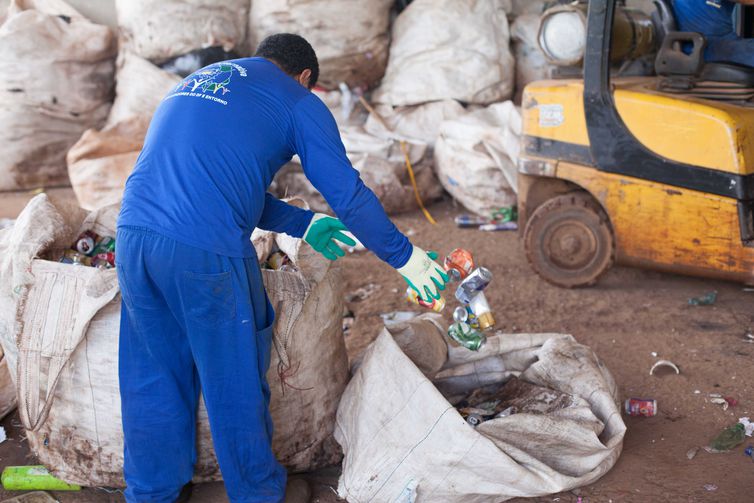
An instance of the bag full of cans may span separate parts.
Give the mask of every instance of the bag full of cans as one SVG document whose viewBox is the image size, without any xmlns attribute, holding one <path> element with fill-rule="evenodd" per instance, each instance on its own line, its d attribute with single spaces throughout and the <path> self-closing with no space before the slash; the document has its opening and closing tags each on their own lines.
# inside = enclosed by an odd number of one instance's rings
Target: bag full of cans
<svg viewBox="0 0 754 503">
<path fill-rule="evenodd" d="M 82 233 L 75 242 L 69 249 L 64 251 L 58 262 L 68 264 L 95 267 L 99 269 L 110 269 L 115 267 L 115 239 L 110 236 L 101 236 L 90 230 Z"/>
</svg>

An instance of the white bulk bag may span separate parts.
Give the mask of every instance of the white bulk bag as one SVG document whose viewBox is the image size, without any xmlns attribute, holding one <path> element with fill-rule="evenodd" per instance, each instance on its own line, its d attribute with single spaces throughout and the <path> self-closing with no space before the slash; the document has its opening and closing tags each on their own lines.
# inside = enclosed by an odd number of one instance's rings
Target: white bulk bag
<svg viewBox="0 0 754 503">
<path fill-rule="evenodd" d="M 439 135 L 439 128 L 443 121 L 457 118 L 465 114 L 465 110 L 458 102 L 451 100 L 444 100 L 415 106 L 395 107 L 388 105 L 379 105 L 374 108 L 390 129 L 386 129 L 380 120 L 371 113 L 364 126 L 365 130 L 370 134 L 380 138 L 388 138 L 423 144 L 433 147 Z"/>
<path fill-rule="evenodd" d="M 13 309 L 4 309 L 0 321 L 0 340 L 7 354 L 13 353 L 11 369 L 18 377 L 19 409 L 30 446 L 36 457 L 61 479 L 89 486 L 122 486 L 123 449 L 117 367 L 120 302 L 116 271 L 63 264 L 37 258 L 52 249 L 68 247 L 82 229 L 92 229 L 100 235 L 114 235 L 117 207 L 110 206 L 92 213 L 51 203 L 44 193 L 31 200 L 11 231 L 0 231 L 0 301 Z M 300 268 L 300 272 L 262 271 L 270 302 L 277 309 L 270 369 L 267 375 L 271 391 L 271 412 L 275 428 L 272 447 L 279 460 L 292 471 L 310 470 L 337 462 L 341 454 L 332 436 L 337 403 L 348 378 L 348 362 L 342 333 L 343 283 L 328 261 L 299 240 L 280 235 L 274 238 Z M 201 403 L 198 415 L 196 481 L 219 480 L 220 474 L 212 446 L 206 411 Z"/>
<path fill-rule="evenodd" d="M 509 50 L 509 29 L 506 11 L 510 9 L 510 3 L 502 0 L 414 0 L 394 21 L 389 61 L 383 81 L 372 98 L 376 102 L 397 106 L 418 104 L 433 101 L 452 99 L 468 103 L 487 104 L 508 99 L 512 96 L 515 74 L 515 62 Z"/>
<path fill-rule="evenodd" d="M 526 14 L 516 18 L 511 29 L 511 34 L 516 62 L 516 89 L 515 100 L 520 103 L 525 86 L 531 82 L 550 78 L 552 72 L 556 67 L 548 62 L 538 44 L 538 36 L 540 24 L 540 14 Z"/>
<path fill-rule="evenodd" d="M 440 128 L 440 136 L 435 145 L 434 158 L 437 175 L 444 188 L 468 209 L 481 215 L 489 217 L 494 210 L 516 204 L 516 165 L 520 151 L 521 115 L 512 102 L 508 101 L 470 112 L 456 119 L 443 122 Z"/>
<path fill-rule="evenodd" d="M 116 7 L 118 22 L 125 47 L 139 56 L 157 62 L 161 62 L 197 49 L 215 46 L 221 46 L 227 51 L 244 46 L 246 39 L 249 0 L 116 0 Z"/>
<path fill-rule="evenodd" d="M 116 40 L 110 28 L 92 23 L 61 0 L 12 0 L 0 28 L 0 122 L 3 126 L 0 130 L 0 190 L 14 190 L 67 184 L 68 179 L 65 167 L 65 156 L 68 149 L 86 129 L 102 125 L 108 113 L 112 96 Z"/>
<path fill-rule="evenodd" d="M 102 130 L 93 129 L 87 130 L 69 151 L 66 158 L 71 184 L 81 207 L 89 211 L 121 201 L 126 180 L 132 171 L 141 149 L 152 115 L 166 93 L 180 81 L 179 77 L 162 70 L 148 61 L 128 52 L 122 52 L 119 57 L 116 79 L 116 97 L 105 126 Z"/>
<path fill-rule="evenodd" d="M 611 469 L 619 457 L 626 428 L 617 401 L 617 387 L 609 371 L 589 348 L 578 343 L 570 336 L 555 334 L 496 334 L 478 353 L 451 346 L 446 367 L 431 382 L 400 349 L 388 331 L 384 331 L 367 351 L 360 366 L 343 394 L 338 411 L 335 435 L 345 454 L 338 490 L 338 495 L 352 503 L 379 501 L 415 501 L 404 497 L 415 490 L 417 503 L 495 503 L 515 497 L 534 497 L 565 491 L 592 483 Z M 449 379 L 466 377 L 468 383 L 491 376 L 501 382 L 511 376 L 573 396 L 569 406 L 546 414 L 520 413 L 486 421 L 475 428 L 470 426 L 434 385 L 445 386 Z M 486 361 L 498 361 L 499 371 L 482 374 Z"/>
<path fill-rule="evenodd" d="M 319 85 L 332 90 L 345 81 L 349 86 L 370 87 L 382 77 L 387 62 L 389 43 L 389 21 L 393 0 L 265 0 L 252 2 L 250 20 L 250 31 L 254 39 L 254 46 L 269 35 L 284 32 L 301 35 L 311 43 L 317 55 L 320 68 Z"/>
</svg>

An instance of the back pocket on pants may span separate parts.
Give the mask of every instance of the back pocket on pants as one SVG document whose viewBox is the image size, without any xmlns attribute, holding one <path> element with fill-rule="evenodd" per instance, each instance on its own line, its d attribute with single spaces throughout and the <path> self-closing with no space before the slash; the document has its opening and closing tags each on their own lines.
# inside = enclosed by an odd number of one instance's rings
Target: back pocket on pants
<svg viewBox="0 0 754 503">
<path fill-rule="evenodd" d="M 186 316 L 192 321 L 208 326 L 225 323 L 235 318 L 236 311 L 235 298 L 230 272 L 215 273 L 211 274 L 190 272 L 184 272 L 183 278 L 184 288 L 183 294 Z"/>
</svg>

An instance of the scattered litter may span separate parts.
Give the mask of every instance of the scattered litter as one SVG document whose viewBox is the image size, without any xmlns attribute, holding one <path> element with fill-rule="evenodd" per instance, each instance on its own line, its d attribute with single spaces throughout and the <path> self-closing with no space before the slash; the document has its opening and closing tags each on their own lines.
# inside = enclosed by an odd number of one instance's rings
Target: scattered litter
<svg viewBox="0 0 754 503">
<path fill-rule="evenodd" d="M 700 394 L 701 392 L 701 391 L 697 389 L 696 391 L 695 389 L 693 393 L 696 394 Z"/>
<path fill-rule="evenodd" d="M 689 460 L 691 460 L 696 456 L 700 449 L 700 447 L 695 447 L 687 451 L 686 456 Z"/>
<path fill-rule="evenodd" d="M 751 437 L 754 432 L 754 423 L 752 423 L 749 419 L 749 417 L 742 417 L 740 418 L 739 419 L 739 424 L 743 425 L 745 430 L 745 434 L 747 437 Z"/>
<path fill-rule="evenodd" d="M 478 228 L 479 226 L 491 223 L 491 219 L 484 217 L 473 215 L 463 214 L 455 217 L 454 221 L 456 225 L 460 228 Z"/>
<path fill-rule="evenodd" d="M 754 343 L 754 333 L 750 332 L 752 331 L 747 331 L 744 335 L 743 341 L 749 343 Z"/>
<path fill-rule="evenodd" d="M 704 489 L 710 492 L 716 491 L 718 488 L 719 487 L 713 484 L 706 484 L 702 487 L 704 487 Z"/>
<path fill-rule="evenodd" d="M 727 452 L 744 442 L 745 436 L 745 426 L 740 423 L 735 424 L 735 425 L 728 427 L 723 430 L 710 442 L 709 446 L 705 448 L 706 451 L 712 453 L 722 453 Z"/>
<path fill-rule="evenodd" d="M 668 367 L 675 371 L 676 374 L 680 374 L 680 370 L 679 370 L 678 366 L 671 361 L 667 360 L 659 360 L 652 366 L 650 370 L 649 375 L 654 375 L 655 371 L 659 368 L 664 367 Z"/>
<path fill-rule="evenodd" d="M 501 231 L 518 230 L 518 226 L 517 222 L 507 222 L 503 223 L 495 223 L 480 225 L 479 230 L 488 232 Z"/>
<path fill-rule="evenodd" d="M 1 477 L 4 490 L 21 490 L 25 491 L 32 490 L 78 491 L 82 488 L 79 485 L 69 484 L 51 475 L 47 468 L 42 465 L 33 465 L 29 466 L 9 466 L 4 469 Z"/>
<path fill-rule="evenodd" d="M 625 401 L 624 405 L 626 413 L 631 416 L 637 416 L 652 417 L 656 415 L 658 410 L 657 407 L 657 401 L 653 399 L 630 398 Z"/>
<path fill-rule="evenodd" d="M 37 491 L 29 493 L 24 494 L 8 499 L 4 500 L 0 503 L 59 503 L 59 501 L 55 499 L 45 492 L 41 491 Z"/>
<path fill-rule="evenodd" d="M 387 326 L 394 324 L 406 322 L 416 317 L 418 315 L 414 312 L 408 311 L 396 311 L 388 313 L 384 313 L 379 316 L 382 318 L 384 324 Z"/>
<path fill-rule="evenodd" d="M 736 398 L 730 397 L 723 397 L 730 407 L 734 407 L 738 405 L 738 401 Z"/>
<path fill-rule="evenodd" d="M 717 405 L 721 405 L 724 411 L 727 411 L 729 404 L 725 399 L 719 396 L 718 397 L 714 397 L 710 399 L 710 402 Z"/>
<path fill-rule="evenodd" d="M 6 432 L 4 428 L 5 427 L 0 426 L 0 443 L 3 443 L 7 438 Z"/>
<path fill-rule="evenodd" d="M 345 298 L 346 302 L 355 302 L 364 301 L 380 289 L 380 284 L 370 283 L 362 287 L 361 287 L 347 294 Z"/>
<path fill-rule="evenodd" d="M 744 451 L 744 454 L 749 457 L 754 457 L 754 446 L 750 445 L 749 446 L 748 445 Z"/>
<path fill-rule="evenodd" d="M 658 355 L 658 353 L 656 352 L 651 352 L 651 356 L 653 357 L 657 357 Z"/>
<path fill-rule="evenodd" d="M 716 302 L 718 291 L 712 291 L 700 297 L 690 298 L 687 303 L 692 306 L 705 306 L 712 305 Z"/>
</svg>

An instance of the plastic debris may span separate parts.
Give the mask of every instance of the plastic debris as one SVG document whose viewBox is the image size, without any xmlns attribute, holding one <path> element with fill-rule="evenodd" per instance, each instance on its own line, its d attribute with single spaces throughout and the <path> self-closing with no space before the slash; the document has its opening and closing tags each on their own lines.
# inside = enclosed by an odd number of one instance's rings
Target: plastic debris
<svg viewBox="0 0 754 503">
<path fill-rule="evenodd" d="M 713 439 L 705 450 L 711 453 L 722 453 L 727 452 L 744 442 L 745 436 L 745 428 L 743 424 L 738 423 L 729 427 L 728 427 L 723 430 Z"/>
<path fill-rule="evenodd" d="M 80 485 L 69 484 L 51 475 L 47 468 L 41 465 L 33 465 L 31 466 L 9 466 L 4 469 L 1 476 L 2 484 L 5 490 L 44 490 L 67 491 L 77 491 L 81 489 Z"/>
<path fill-rule="evenodd" d="M 670 368 L 675 371 L 676 374 L 680 374 L 680 370 L 679 370 L 678 366 L 671 361 L 667 360 L 659 360 L 652 366 L 649 372 L 650 376 L 654 374 L 657 369 L 662 367 L 666 367 Z"/>
<path fill-rule="evenodd" d="M 704 487 L 704 489 L 710 492 L 716 491 L 718 488 L 719 487 L 713 484 L 706 484 L 702 487 Z"/>
<path fill-rule="evenodd" d="M 717 396 L 719 397 L 711 397 L 710 402 L 716 405 L 721 405 L 724 411 L 728 410 L 729 404 L 724 398 Z"/>
<path fill-rule="evenodd" d="M 700 447 L 695 447 L 687 451 L 686 455 L 689 460 L 691 460 L 696 456 L 700 449 Z"/>
<path fill-rule="evenodd" d="M 748 437 L 752 437 L 754 433 L 754 423 L 752 423 L 749 419 L 749 417 L 742 417 L 740 418 L 739 419 L 739 424 L 743 425 L 745 431 L 745 435 Z"/>
<path fill-rule="evenodd" d="M 750 445 L 749 446 L 748 445 L 744 451 L 744 454 L 749 457 L 754 457 L 754 446 Z"/>
<path fill-rule="evenodd" d="M 506 222 L 502 223 L 496 223 L 484 224 L 479 226 L 479 230 L 484 231 L 490 232 L 499 231 L 503 231 L 518 230 L 518 224 L 515 222 Z"/>
<path fill-rule="evenodd" d="M 712 291 L 700 297 L 690 298 L 687 303 L 692 306 L 707 306 L 715 304 L 717 298 L 718 292 L 716 291 Z"/>
</svg>

